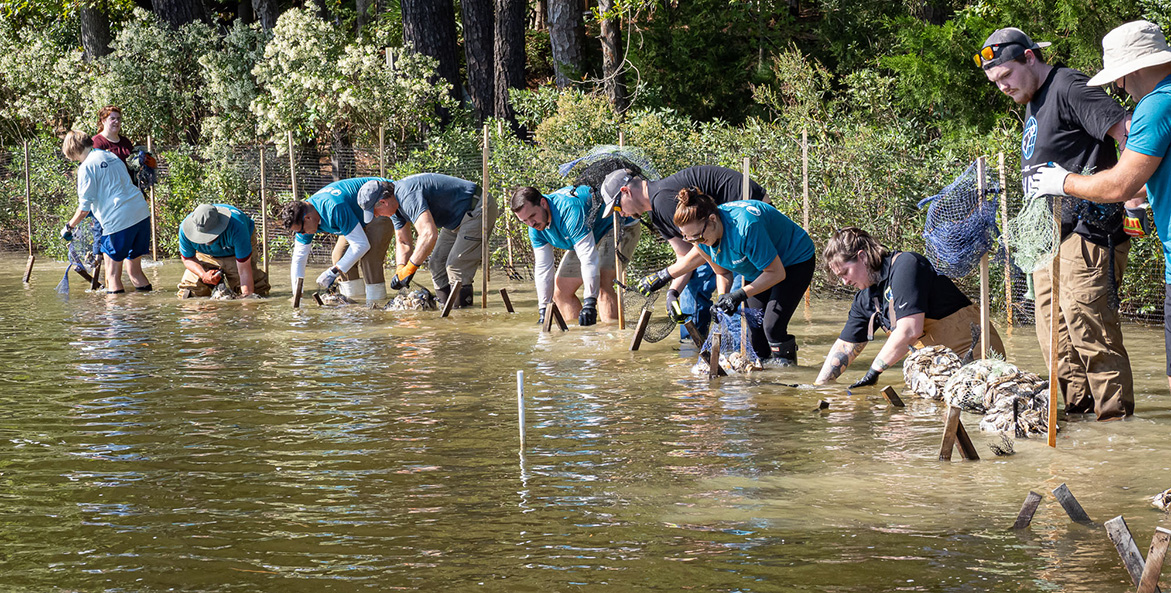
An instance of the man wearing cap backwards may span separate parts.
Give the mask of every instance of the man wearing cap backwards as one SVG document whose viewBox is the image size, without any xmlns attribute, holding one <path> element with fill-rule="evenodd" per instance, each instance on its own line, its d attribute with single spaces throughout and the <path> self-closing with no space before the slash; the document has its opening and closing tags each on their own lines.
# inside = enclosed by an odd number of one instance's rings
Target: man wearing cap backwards
<svg viewBox="0 0 1171 593">
<path fill-rule="evenodd" d="M 1103 38 L 1104 68 L 1087 83 L 1095 87 L 1114 83 L 1137 101 L 1126 144 L 1117 165 L 1091 176 L 1074 174 L 1060 166 L 1044 167 L 1034 175 L 1032 182 L 1038 191 L 1053 195 L 1068 195 L 1104 203 L 1129 201 L 1145 187 L 1165 257 L 1165 344 L 1168 352 L 1167 375 L 1171 386 L 1171 167 L 1166 158 L 1171 147 L 1171 51 L 1160 28 L 1147 20 L 1122 24 Z"/>
<path fill-rule="evenodd" d="M 1134 400 L 1131 369 L 1123 341 L 1120 314 L 1111 304 L 1113 291 L 1121 283 L 1130 246 L 1121 217 L 1086 220 L 1075 213 L 1083 209 L 1067 202 L 1063 207 L 1060 254 L 1059 350 L 1058 375 L 1067 414 L 1096 412 L 1098 421 L 1116 419 L 1133 413 Z M 1049 43 L 1036 43 L 1018 28 L 1004 28 L 992 33 L 975 59 L 992 82 L 1017 103 L 1027 105 L 1022 142 L 1021 165 L 1025 196 L 1048 194 L 1043 188 L 1034 188 L 1030 178 L 1037 169 L 1052 161 L 1075 171 L 1102 171 L 1117 163 L 1115 142 L 1125 143 L 1127 112 L 1099 88 L 1086 86 L 1087 76 L 1073 69 L 1045 64 L 1040 49 Z M 1036 300 L 1036 331 L 1047 365 L 1053 364 L 1049 357 L 1052 286 L 1049 269 L 1033 271 Z"/>
<path fill-rule="evenodd" d="M 259 268 L 255 256 L 255 223 L 251 218 L 235 207 L 225 204 L 200 204 L 179 226 L 179 250 L 186 270 L 178 286 L 180 297 L 206 297 L 211 295 L 212 289 L 226 277 L 228 285 L 242 297 L 268 296 L 270 288 L 266 272 Z"/>
<path fill-rule="evenodd" d="M 547 304 L 552 300 L 564 316 L 577 316 L 581 327 L 597 323 L 599 295 L 603 322 L 617 319 L 617 300 L 613 285 L 616 276 L 614 250 L 614 242 L 611 238 L 614 218 L 607 215 L 588 185 L 564 187 L 546 196 L 534 187 L 521 187 L 514 192 L 510 202 L 511 209 L 521 221 L 530 227 L 529 235 L 534 251 L 536 288 L 540 313 L 539 322 L 544 322 Z M 627 218 L 620 233 L 619 253 L 628 260 L 637 245 L 641 230 L 637 221 Z M 554 275 L 554 247 L 567 251 Z M 576 289 L 584 285 L 583 300 L 577 300 Z"/>
<path fill-rule="evenodd" d="M 453 281 L 461 282 L 462 286 L 456 302 L 457 307 L 471 306 L 475 273 L 481 259 L 482 221 L 484 206 L 479 185 L 462 179 L 435 173 L 421 173 L 400 179 L 387 192 L 375 199 L 359 200 L 368 220 L 374 217 L 389 217 L 395 229 L 397 269 L 390 283 L 392 289 L 400 290 L 408 287 L 421 263 L 427 260 L 437 297 L 442 303 L 448 299 Z M 488 227 L 491 232 L 498 214 L 496 200 L 487 200 Z M 418 235 L 417 243 L 408 224 L 413 225 Z"/>
<path fill-rule="evenodd" d="M 692 245 L 683 240 L 680 232 L 673 222 L 679 192 L 693 186 L 713 199 L 717 205 L 743 199 L 743 174 L 737 171 L 719 166 L 698 166 L 685 169 L 658 181 L 649 181 L 626 170 L 616 171 L 607 176 L 600 189 L 606 204 L 606 215 L 615 210 L 627 216 L 637 216 L 650 211 L 652 224 L 673 249 L 679 263 L 692 249 Z M 691 314 L 700 333 L 706 334 L 711 320 L 712 294 L 716 287 L 716 276 L 710 265 L 705 263 L 692 272 L 684 274 L 672 280 L 667 293 L 667 308 L 669 313 L 681 319 Z M 769 202 L 766 192 L 760 184 L 750 180 L 750 199 Z M 656 285 L 655 290 L 666 284 L 667 280 L 649 278 L 643 279 Z M 681 328 L 681 338 L 687 338 L 686 331 Z"/>
<path fill-rule="evenodd" d="M 292 286 L 296 286 L 297 279 L 304 277 L 313 239 L 317 232 L 333 233 L 339 237 L 332 253 L 333 265 L 317 277 L 316 284 L 323 289 L 329 288 L 340 277 L 340 291 L 345 296 L 356 299 L 363 288 L 368 306 L 386 297 L 386 285 L 384 275 L 384 262 L 393 236 L 391 221 L 384 219 L 374 220 L 370 217 L 364 217 L 359 202 L 375 202 L 384 194 L 393 194 L 393 181 L 376 177 L 364 177 L 341 180 L 326 185 L 307 200 L 291 202 L 282 208 L 279 216 L 285 229 L 296 234 L 290 268 Z M 358 275 L 359 264 L 366 283 Z"/>
</svg>

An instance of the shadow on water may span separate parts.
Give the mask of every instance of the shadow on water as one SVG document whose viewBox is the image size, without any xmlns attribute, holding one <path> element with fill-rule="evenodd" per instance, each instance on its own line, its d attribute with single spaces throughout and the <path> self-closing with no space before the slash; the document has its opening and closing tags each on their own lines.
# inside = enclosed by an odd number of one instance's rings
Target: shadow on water
<svg viewBox="0 0 1171 593">
<path fill-rule="evenodd" d="M 628 352 L 629 333 L 605 326 L 544 335 L 537 333 L 531 286 L 512 287 L 519 314 L 507 315 L 498 303 L 439 319 L 437 314 L 290 307 L 285 293 L 260 302 L 177 301 L 170 290 L 111 298 L 76 290 L 65 299 L 52 292 L 57 279 L 43 270 L 28 288 L 19 284 L 23 261 L 5 256 L 0 278 L 3 371 L 0 375 L 0 564 L 6 589 L 24 591 L 311 591 L 480 589 L 506 591 L 1125 591 L 1125 572 L 1103 531 L 1070 523 L 1047 491 L 1066 482 L 1096 522 L 1124 513 L 1143 551 L 1155 527 L 1169 523 L 1146 499 L 1171 485 L 1164 442 L 1169 413 L 1159 331 L 1135 325 L 1125 330 L 1137 381 L 1138 417 L 1121 423 L 1068 422 L 1054 451 L 1038 440 L 1018 440 L 1014 457 L 995 458 L 987 448 L 999 438 L 972 430 L 982 461 L 937 462 L 942 406 L 914 399 L 903 409 L 889 408 L 875 390 L 848 394 L 843 388 L 795 389 L 780 383 L 811 383 L 840 326 L 846 303 L 823 302 L 793 324 L 800 343 L 800 369 L 710 381 L 694 376 L 673 338 Z M 1043 368 L 1031 326 L 1006 331 L 1011 360 L 1032 371 Z M 1017 534 L 1007 530 L 1029 489 L 1048 494 L 1029 531 Z M 515 371 L 526 371 L 527 449 L 518 451 Z M 172 263 L 147 269 L 155 286 L 173 286 L 182 269 Z"/>
</svg>

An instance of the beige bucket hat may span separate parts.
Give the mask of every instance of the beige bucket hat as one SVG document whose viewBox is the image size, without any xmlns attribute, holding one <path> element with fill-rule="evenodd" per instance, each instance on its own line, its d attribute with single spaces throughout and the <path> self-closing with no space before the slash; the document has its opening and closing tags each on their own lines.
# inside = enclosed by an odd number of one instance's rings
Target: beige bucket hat
<svg viewBox="0 0 1171 593">
<path fill-rule="evenodd" d="M 1171 62 L 1171 51 L 1160 28 L 1153 23 L 1146 21 L 1134 21 L 1120 26 L 1109 32 L 1102 40 L 1104 68 L 1087 82 L 1087 86 L 1104 86 L 1139 70 L 1145 68 Z"/>
</svg>

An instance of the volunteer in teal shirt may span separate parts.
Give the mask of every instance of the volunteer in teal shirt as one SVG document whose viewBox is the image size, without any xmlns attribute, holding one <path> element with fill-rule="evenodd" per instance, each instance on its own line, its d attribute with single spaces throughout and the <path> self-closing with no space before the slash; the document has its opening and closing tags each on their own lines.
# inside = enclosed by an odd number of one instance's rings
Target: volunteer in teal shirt
<svg viewBox="0 0 1171 593">
<path fill-rule="evenodd" d="M 184 219 L 179 228 L 179 248 L 185 272 L 178 286 L 180 298 L 212 296 L 212 288 L 225 279 L 231 289 L 243 297 L 267 296 L 270 288 L 266 272 L 260 268 L 254 255 L 255 223 L 248 215 L 228 204 L 200 204 Z"/>
<path fill-rule="evenodd" d="M 674 221 L 684 240 L 695 245 L 689 254 L 669 267 L 639 281 L 639 289 L 648 293 L 665 286 L 672 278 L 693 270 L 706 261 L 716 271 L 719 297 L 715 307 L 727 316 L 737 310 L 742 303 L 763 313 L 763 327 L 751 327 L 753 348 L 761 358 L 782 366 L 796 363 L 797 344 L 794 336 L 788 332 L 788 323 L 811 282 L 815 268 L 814 245 L 805 230 L 767 203 L 754 200 L 745 200 L 716 205 L 713 199 L 695 188 L 680 190 Z M 730 292 L 734 274 L 744 275 L 744 287 Z"/>
</svg>

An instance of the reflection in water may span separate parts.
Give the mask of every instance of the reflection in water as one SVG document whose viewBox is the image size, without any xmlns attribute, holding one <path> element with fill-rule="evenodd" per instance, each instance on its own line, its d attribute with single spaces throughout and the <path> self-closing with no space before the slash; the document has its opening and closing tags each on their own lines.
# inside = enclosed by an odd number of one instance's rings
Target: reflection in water
<svg viewBox="0 0 1171 593">
<path fill-rule="evenodd" d="M 1160 352 L 1136 347 L 1159 339 L 1156 330 L 1129 326 L 1140 416 L 1122 423 L 1069 422 L 1056 451 L 1036 440 L 1016 441 L 1017 455 L 999 459 L 986 450 L 994 436 L 974 432 L 982 461 L 937 462 L 943 408 L 914 399 L 903 409 L 890 408 L 874 390 L 848 394 L 841 388 L 795 389 L 778 383 L 810 383 L 839 329 L 846 303 L 816 303 L 794 330 L 801 339 L 801 369 L 710 381 L 690 375 L 692 357 L 680 358 L 669 340 L 629 353 L 627 334 L 605 326 L 541 335 L 533 322 L 531 288 L 513 287 L 520 314 L 472 309 L 441 320 L 434 314 L 288 306 L 287 295 L 251 302 L 176 301 L 170 291 L 114 298 L 78 292 L 67 300 L 52 298 L 54 280 L 20 289 L 21 261 L 0 273 L 0 323 L 11 330 L 0 344 L 0 490 L 5 510 L 0 532 L 5 584 L 10 590 L 209 591 L 493 590 L 928 591 L 1124 591 L 1127 583 L 1116 554 L 1102 532 L 1071 523 L 1049 497 L 1026 533 L 1007 531 L 1028 489 L 1046 492 L 1066 482 L 1096 522 L 1124 513 L 1141 548 L 1167 517 L 1148 508 L 1147 497 L 1171 485 L 1162 439 L 1169 413 Z M 1009 340 L 1010 358 L 1027 369 L 1042 368 L 1032 332 L 1019 329 Z M 515 371 L 526 371 L 527 447 L 519 448 Z M 173 286 L 181 266 L 151 267 L 155 286 Z"/>
</svg>

